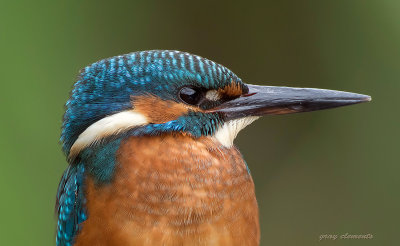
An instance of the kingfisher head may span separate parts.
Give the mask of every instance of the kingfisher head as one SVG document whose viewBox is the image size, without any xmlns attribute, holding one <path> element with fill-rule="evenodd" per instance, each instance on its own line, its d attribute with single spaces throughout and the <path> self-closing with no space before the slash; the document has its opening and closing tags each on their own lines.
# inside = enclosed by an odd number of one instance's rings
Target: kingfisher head
<svg viewBox="0 0 400 246">
<path fill-rule="evenodd" d="M 228 148 L 239 131 L 259 117 L 268 114 L 282 114 L 311 111 L 353 104 L 370 100 L 370 96 L 346 92 L 319 89 L 261 86 L 246 84 L 240 78 L 227 68 L 210 60 L 184 52 L 163 50 L 137 52 L 105 59 L 86 67 L 80 74 L 66 105 L 61 139 L 64 152 L 72 160 L 85 148 L 100 144 L 110 138 L 123 135 L 134 135 L 138 136 L 151 135 L 155 136 L 167 133 L 178 133 L 191 135 L 195 138 L 202 136 L 211 136 Z"/>
</svg>

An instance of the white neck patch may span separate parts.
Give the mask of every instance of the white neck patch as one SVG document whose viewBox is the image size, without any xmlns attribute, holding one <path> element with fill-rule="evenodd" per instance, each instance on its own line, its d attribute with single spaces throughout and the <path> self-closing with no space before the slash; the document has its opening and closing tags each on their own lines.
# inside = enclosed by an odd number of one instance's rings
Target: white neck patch
<svg viewBox="0 0 400 246">
<path fill-rule="evenodd" d="M 138 126 L 142 126 L 148 124 L 148 120 L 143 114 L 130 110 L 117 113 L 104 118 L 94 123 L 79 135 L 77 139 L 71 147 L 69 157 L 73 157 L 79 154 L 81 150 L 102 139 L 112 135 Z M 239 132 L 260 117 L 254 116 L 248 117 L 232 120 L 224 123 L 224 125 L 217 129 L 213 137 L 220 142 L 223 146 L 228 147 L 233 146 L 233 142 Z"/>
<path fill-rule="evenodd" d="M 81 150 L 90 145 L 106 137 L 135 127 L 144 125 L 148 123 L 147 119 L 144 115 L 139 113 L 132 110 L 117 113 L 104 118 L 96 122 L 89 126 L 86 130 L 82 132 L 72 146 L 70 150 L 69 156 L 76 156 Z"/>
<path fill-rule="evenodd" d="M 229 147 L 233 146 L 233 142 L 239 132 L 247 126 L 259 118 L 260 117 L 254 116 L 251 116 L 243 118 L 228 121 L 224 123 L 224 125 L 217 129 L 217 130 L 214 135 L 214 138 L 218 140 L 222 145 L 229 148 Z"/>
</svg>

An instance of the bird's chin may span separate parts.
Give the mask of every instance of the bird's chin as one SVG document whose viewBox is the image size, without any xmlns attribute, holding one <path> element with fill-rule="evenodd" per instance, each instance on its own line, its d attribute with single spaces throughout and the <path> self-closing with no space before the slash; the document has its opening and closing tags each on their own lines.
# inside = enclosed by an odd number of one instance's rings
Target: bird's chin
<svg viewBox="0 0 400 246">
<path fill-rule="evenodd" d="M 236 119 L 229 120 L 225 122 L 222 126 L 218 128 L 214 135 L 214 138 L 224 146 L 228 148 L 232 147 L 233 146 L 233 142 L 236 137 L 241 130 L 252 123 L 260 117 L 258 116 L 247 116 L 247 117 Z"/>
</svg>

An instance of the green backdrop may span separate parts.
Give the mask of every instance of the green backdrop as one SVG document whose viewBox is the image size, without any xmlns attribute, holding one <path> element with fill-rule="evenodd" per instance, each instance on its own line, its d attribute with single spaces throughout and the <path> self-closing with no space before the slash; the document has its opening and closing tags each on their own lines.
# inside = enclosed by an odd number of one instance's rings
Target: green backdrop
<svg viewBox="0 0 400 246">
<path fill-rule="evenodd" d="M 63 108 L 79 69 L 100 59 L 139 50 L 152 49 L 176 49 L 191 52 L 214 60 L 230 68 L 246 82 L 257 84 L 327 88 L 370 94 L 374 98 L 371 103 L 311 113 L 263 118 L 241 132 L 236 142 L 247 160 L 255 181 L 260 210 L 262 237 L 262 245 L 399 245 L 399 179 L 400 167 L 398 159 L 399 144 L 400 42 L 400 2 L 387 0 L 373 1 L 364 0 L 231 2 L 209 1 L 32 1 L 2 1 L 0 8 L 0 107 L 1 112 L 0 159 L 0 245 L 55 245 L 55 224 L 54 205 L 57 185 L 66 163 L 58 142 Z M 318 240 L 321 234 L 373 234 L 373 240 Z"/>
</svg>

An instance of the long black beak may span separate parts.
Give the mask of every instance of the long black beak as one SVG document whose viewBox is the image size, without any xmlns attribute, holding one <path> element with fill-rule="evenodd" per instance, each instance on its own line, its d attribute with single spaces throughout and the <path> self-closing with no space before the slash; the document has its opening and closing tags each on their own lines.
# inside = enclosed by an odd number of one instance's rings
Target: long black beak
<svg viewBox="0 0 400 246">
<path fill-rule="evenodd" d="M 265 86 L 247 85 L 249 89 L 248 93 L 240 97 L 222 104 L 219 107 L 212 109 L 223 114 L 227 120 L 235 119 L 250 116 L 261 116 L 271 114 L 271 115 L 304 112 L 326 109 L 344 106 L 364 102 L 371 101 L 371 97 L 366 95 L 340 91 L 320 89 Z"/>
</svg>

